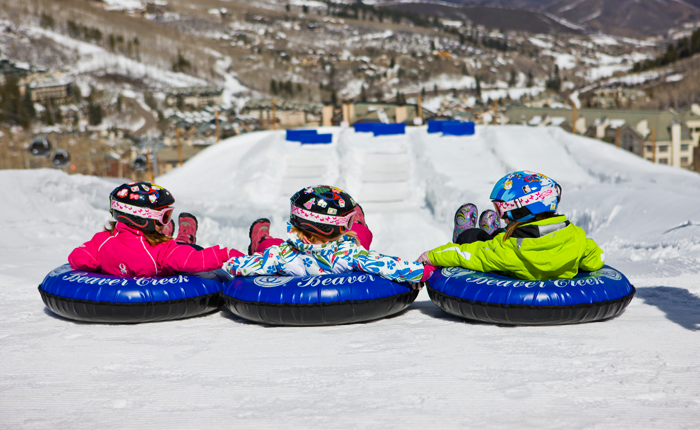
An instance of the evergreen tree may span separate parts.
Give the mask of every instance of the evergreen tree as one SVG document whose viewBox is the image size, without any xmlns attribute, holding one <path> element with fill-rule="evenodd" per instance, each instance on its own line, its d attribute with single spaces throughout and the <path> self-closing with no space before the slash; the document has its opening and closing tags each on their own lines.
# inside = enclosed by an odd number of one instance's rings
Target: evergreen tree
<svg viewBox="0 0 700 430">
<path fill-rule="evenodd" d="M 55 122 L 58 124 L 62 124 L 64 119 L 63 116 L 62 112 L 59 106 L 57 109 L 52 103 L 53 110 L 55 111 Z"/>
<path fill-rule="evenodd" d="M 102 109 L 100 105 L 95 103 L 90 103 L 88 106 L 88 119 L 90 125 L 97 125 L 101 124 L 102 120 Z"/>
<path fill-rule="evenodd" d="M 515 86 L 517 83 L 517 77 L 516 73 L 514 69 L 511 69 L 510 71 L 510 75 L 508 83 L 509 88 L 510 87 L 515 87 Z"/>
<path fill-rule="evenodd" d="M 26 91 L 24 99 L 20 94 L 20 90 L 17 79 L 10 76 L 6 76 L 4 85 L 0 89 L 0 121 L 5 121 L 26 127 L 30 125 L 32 117 L 33 106 L 30 106 L 31 112 L 28 111 L 27 105 L 29 90 Z M 32 105 L 30 99 L 28 104 Z"/>
<path fill-rule="evenodd" d="M 35 110 L 33 101 L 31 99 L 31 95 L 29 90 L 27 89 L 25 92 L 24 96 L 23 101 L 24 110 L 28 116 L 30 120 L 32 120 L 36 118 L 36 112 Z"/>
<path fill-rule="evenodd" d="M 559 69 L 557 65 L 555 65 L 554 72 L 552 76 L 546 81 L 546 88 L 550 89 L 554 91 L 559 92 L 561 88 L 561 79 L 559 75 Z"/>
<path fill-rule="evenodd" d="M 45 114 L 45 121 L 47 125 L 51 126 L 55 125 L 55 122 L 51 107 L 47 105 L 46 107 Z"/>
</svg>

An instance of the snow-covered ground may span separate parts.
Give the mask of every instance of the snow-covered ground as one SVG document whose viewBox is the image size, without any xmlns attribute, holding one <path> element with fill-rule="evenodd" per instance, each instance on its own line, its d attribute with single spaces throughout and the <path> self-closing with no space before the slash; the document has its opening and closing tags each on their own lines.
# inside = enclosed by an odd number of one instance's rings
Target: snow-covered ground
<svg viewBox="0 0 700 430">
<path fill-rule="evenodd" d="M 301 145 L 284 140 L 283 132 L 261 132 L 230 139 L 208 149 L 157 181 L 175 194 L 177 210 L 196 212 L 200 220 L 200 244 L 219 244 L 246 249 L 249 223 L 260 216 L 272 217 L 274 234 L 282 234 L 291 191 L 304 183 L 329 182 L 345 188 L 364 206 L 377 251 L 409 258 L 449 240 L 453 211 L 466 200 L 488 209 L 488 195 L 494 182 L 507 172 L 520 169 L 541 171 L 563 185 L 562 210 L 605 249 L 608 263 L 625 272 L 639 291 L 623 315 L 608 321 L 581 325 L 542 327 L 506 327 L 468 322 L 449 316 L 432 304 L 424 290 L 408 310 L 394 317 L 364 324 L 309 328 L 267 327 L 246 322 L 225 311 L 194 319 L 141 325 L 103 325 L 78 323 L 58 318 L 45 309 L 36 288 L 48 271 L 65 262 L 69 251 L 91 237 L 108 219 L 107 196 L 117 182 L 93 177 L 71 176 L 52 170 L 1 171 L 0 283 L 0 429 L 231 428 L 381 428 L 694 429 L 700 421 L 700 200 L 700 175 L 650 163 L 605 143 L 571 135 L 557 128 L 512 126 L 479 126 L 473 137 L 443 137 L 427 134 L 425 127 L 409 129 L 406 136 L 374 137 L 339 128 L 321 130 L 335 134 L 332 145 Z"/>
</svg>

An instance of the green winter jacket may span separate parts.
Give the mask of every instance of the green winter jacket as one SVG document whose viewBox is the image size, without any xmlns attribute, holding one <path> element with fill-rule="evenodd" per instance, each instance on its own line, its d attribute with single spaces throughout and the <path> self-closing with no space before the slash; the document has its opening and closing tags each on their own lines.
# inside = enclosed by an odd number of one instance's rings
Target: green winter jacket
<svg viewBox="0 0 700 430">
<path fill-rule="evenodd" d="M 428 255 L 434 266 L 459 267 L 484 272 L 501 271 L 507 276 L 527 280 L 543 280 L 556 278 L 571 279 L 580 271 L 593 271 L 601 269 L 606 259 L 603 250 L 591 239 L 587 239 L 585 231 L 566 220 L 566 216 L 557 216 L 551 218 L 524 224 L 518 227 L 507 241 L 503 241 L 506 232 L 498 234 L 492 240 L 459 245 L 452 243 L 433 249 Z"/>
</svg>

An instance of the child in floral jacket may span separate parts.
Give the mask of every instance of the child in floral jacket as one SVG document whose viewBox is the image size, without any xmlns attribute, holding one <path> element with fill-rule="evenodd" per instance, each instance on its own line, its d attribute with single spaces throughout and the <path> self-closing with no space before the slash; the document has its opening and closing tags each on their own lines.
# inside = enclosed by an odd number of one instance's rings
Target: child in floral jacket
<svg viewBox="0 0 700 430">
<path fill-rule="evenodd" d="M 260 219 L 251 225 L 249 256 L 231 258 L 224 265 L 224 269 L 236 276 L 271 275 L 314 276 L 353 271 L 361 271 L 381 276 L 392 281 L 415 283 L 425 281 L 434 268 L 420 263 L 405 261 L 397 257 L 386 256 L 376 252 L 366 250 L 362 245 L 371 234 L 365 225 L 361 209 L 348 194 L 338 188 L 327 186 L 318 186 L 302 189 L 291 198 L 291 212 L 287 230 L 289 239 L 285 242 L 268 237 L 269 223 L 268 219 Z"/>
</svg>

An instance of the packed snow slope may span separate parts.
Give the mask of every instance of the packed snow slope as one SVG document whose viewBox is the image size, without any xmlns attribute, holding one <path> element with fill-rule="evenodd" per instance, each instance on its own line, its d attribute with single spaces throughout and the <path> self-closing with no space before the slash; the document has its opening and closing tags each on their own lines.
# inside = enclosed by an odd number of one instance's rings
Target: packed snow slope
<svg viewBox="0 0 700 430">
<path fill-rule="evenodd" d="M 535 428 L 539 429 L 696 428 L 700 418 L 700 218 L 700 175 L 650 163 L 603 142 L 570 135 L 560 129 L 511 126 L 486 127 L 469 137 L 428 135 L 425 128 L 409 128 L 407 135 L 378 137 L 339 128 L 321 130 L 335 134 L 331 145 L 302 145 L 285 141 L 283 132 L 253 133 L 230 139 L 210 148 L 157 181 L 175 194 L 177 210 L 194 212 L 200 219 L 199 243 L 206 245 L 220 244 L 246 250 L 249 222 L 265 215 L 273 220 L 273 234 L 282 235 L 292 193 L 303 186 L 327 182 L 347 189 L 364 208 L 376 250 L 410 259 L 449 240 L 454 209 L 468 200 L 488 209 L 490 188 L 503 174 L 520 169 L 539 171 L 557 180 L 564 187 L 561 209 L 605 249 L 608 263 L 626 273 L 639 292 L 622 316 L 600 323 L 545 327 L 504 327 L 470 322 L 451 317 L 434 306 L 425 292 L 401 315 L 365 324 L 312 328 L 267 327 L 246 322 L 225 311 L 194 319 L 142 325 L 98 325 L 65 321 L 46 310 L 36 289 L 47 272 L 66 261 L 68 252 L 94 235 L 109 219 L 107 196 L 116 182 L 49 171 L 2 171 L 0 245 L 0 428 L 22 429 L 223 428 Z"/>
</svg>

